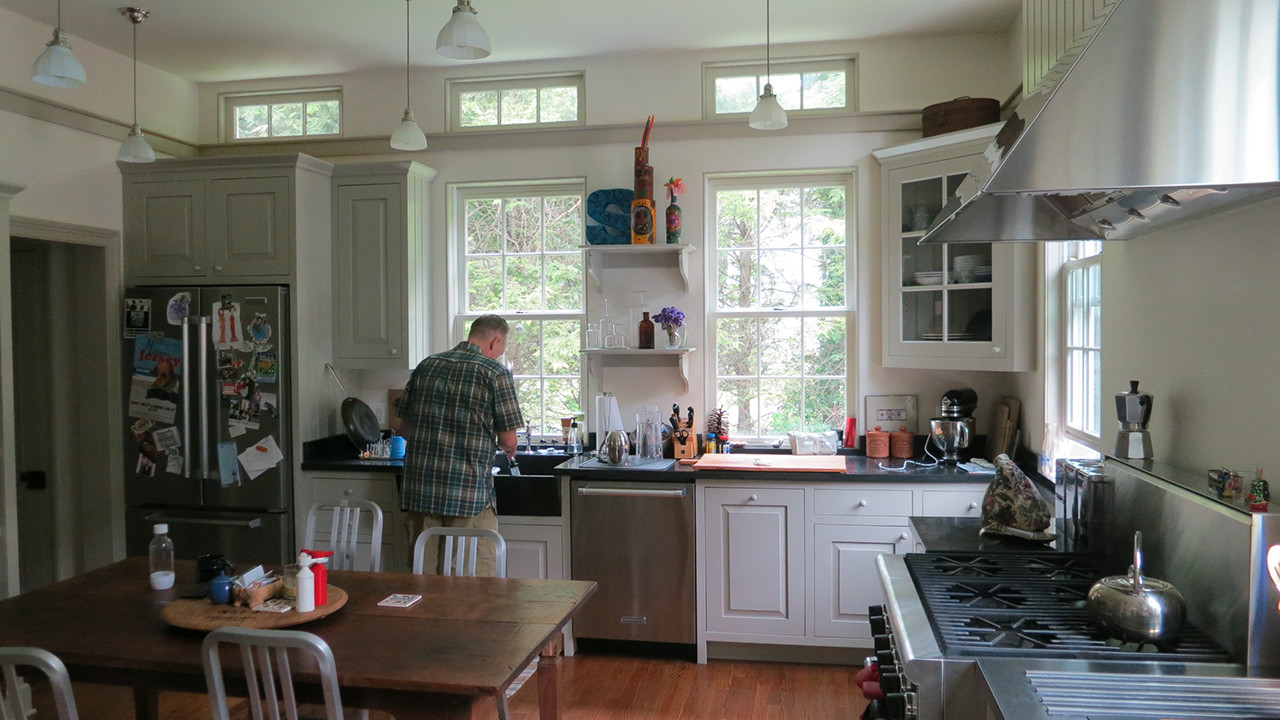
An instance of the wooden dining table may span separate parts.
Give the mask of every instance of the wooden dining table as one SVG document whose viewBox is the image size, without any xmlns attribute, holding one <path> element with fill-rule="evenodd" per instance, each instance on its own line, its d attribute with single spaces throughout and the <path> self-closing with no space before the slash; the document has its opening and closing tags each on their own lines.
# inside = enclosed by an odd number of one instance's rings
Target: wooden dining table
<svg viewBox="0 0 1280 720">
<path fill-rule="evenodd" d="M 343 706 L 387 711 L 400 720 L 494 717 L 494 702 L 533 657 L 542 654 L 536 675 L 541 720 L 558 719 L 558 648 L 565 625 L 597 587 L 592 581 L 449 577 L 395 573 L 331 571 L 328 582 L 347 592 L 347 603 L 331 615 L 290 628 L 312 632 L 325 640 L 334 652 Z M 157 718 L 159 691 L 206 692 L 200 649 L 205 632 L 173 627 L 162 616 L 163 608 L 177 597 L 177 591 L 195 580 L 194 562 L 178 562 L 178 587 L 167 592 L 150 589 L 147 558 L 128 559 L 0 601 L 0 646 L 35 646 L 61 657 L 73 680 L 133 687 L 138 719 Z M 377 602 L 394 593 L 420 594 L 423 600 L 407 608 L 380 607 Z M 299 695 L 305 700 L 323 700 L 315 676 L 302 669 Z"/>
</svg>

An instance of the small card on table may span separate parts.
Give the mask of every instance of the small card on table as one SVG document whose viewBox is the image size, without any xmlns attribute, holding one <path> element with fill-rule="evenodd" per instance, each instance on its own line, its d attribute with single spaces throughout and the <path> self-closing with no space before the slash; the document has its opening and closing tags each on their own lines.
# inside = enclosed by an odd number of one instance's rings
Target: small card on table
<svg viewBox="0 0 1280 720">
<path fill-rule="evenodd" d="M 408 607 L 421 600 L 422 596 L 415 594 L 392 594 L 387 597 L 378 603 L 379 606 L 390 607 Z"/>
</svg>

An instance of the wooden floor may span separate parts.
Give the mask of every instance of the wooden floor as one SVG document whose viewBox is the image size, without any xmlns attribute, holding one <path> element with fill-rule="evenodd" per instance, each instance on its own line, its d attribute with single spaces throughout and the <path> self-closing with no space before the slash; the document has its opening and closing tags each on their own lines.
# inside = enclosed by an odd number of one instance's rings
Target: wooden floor
<svg viewBox="0 0 1280 720">
<path fill-rule="evenodd" d="M 563 720 L 729 720 L 772 719 L 803 720 L 857 720 L 865 704 L 853 683 L 854 668 L 845 666 L 712 660 L 704 665 L 673 659 L 640 658 L 580 653 L 561 662 L 561 711 Z M 132 693 L 126 688 L 76 683 L 75 692 L 81 720 L 132 720 Z M 166 693 L 161 696 L 161 712 L 163 720 L 208 720 L 211 716 L 205 694 Z M 536 682 L 531 682 L 511 699 L 512 720 L 538 720 Z M 44 703 L 44 692 L 39 692 L 36 719 L 57 717 Z M 232 717 L 244 718 L 247 714 L 242 707 Z"/>
</svg>

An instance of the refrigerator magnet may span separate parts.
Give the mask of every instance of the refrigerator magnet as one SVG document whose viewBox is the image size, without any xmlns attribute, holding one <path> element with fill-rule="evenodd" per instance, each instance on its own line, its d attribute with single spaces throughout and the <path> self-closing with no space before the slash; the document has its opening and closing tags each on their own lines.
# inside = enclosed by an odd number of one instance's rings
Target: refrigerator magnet
<svg viewBox="0 0 1280 720">
<path fill-rule="evenodd" d="M 223 488 L 241 485 L 241 475 L 235 442 L 222 442 L 217 444 L 220 479 Z"/>
<path fill-rule="evenodd" d="M 153 434 L 153 440 L 157 448 L 162 451 L 168 452 L 181 446 L 181 438 L 177 426 L 170 426 L 156 430 Z"/>
<path fill-rule="evenodd" d="M 239 348 L 245 339 L 240 317 L 240 304 L 232 301 L 232 295 L 224 295 L 220 301 L 213 304 L 211 312 L 214 319 L 211 328 L 213 343 L 218 350 L 229 350 Z"/>
<path fill-rule="evenodd" d="M 258 352 L 254 357 L 252 362 L 257 381 L 261 383 L 276 383 L 277 381 L 279 363 L 276 352 Z"/>
<path fill-rule="evenodd" d="M 189 314 L 192 297 L 190 292 L 183 291 L 176 294 L 170 298 L 166 306 L 165 318 L 169 325 L 180 326 Z"/>
<path fill-rule="evenodd" d="M 177 452 L 169 452 L 167 456 L 165 472 L 177 475 L 182 475 L 182 455 Z"/>
<path fill-rule="evenodd" d="M 270 350 L 272 346 L 269 342 L 272 335 L 272 328 L 268 321 L 266 313 L 255 313 L 254 317 L 246 329 L 248 337 L 247 341 L 248 347 L 242 347 L 246 352 L 251 351 L 257 352 Z"/>
<path fill-rule="evenodd" d="M 155 462 L 144 453 L 139 453 L 135 469 L 136 476 L 149 478 L 154 477 L 155 471 Z"/>
<path fill-rule="evenodd" d="M 124 338 L 128 339 L 138 337 L 149 333 L 151 328 L 151 300 L 144 298 L 126 298 L 125 303 L 124 328 Z"/>
</svg>

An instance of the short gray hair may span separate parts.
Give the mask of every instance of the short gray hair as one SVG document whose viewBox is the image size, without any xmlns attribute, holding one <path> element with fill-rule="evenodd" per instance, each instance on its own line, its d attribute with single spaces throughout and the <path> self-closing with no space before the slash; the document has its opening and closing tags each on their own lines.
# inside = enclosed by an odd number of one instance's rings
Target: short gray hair
<svg viewBox="0 0 1280 720">
<path fill-rule="evenodd" d="M 476 318 L 472 323 L 469 331 L 468 338 L 485 338 L 494 335 L 507 336 L 509 332 L 509 323 L 502 317 L 495 314 L 488 314 Z"/>
</svg>

